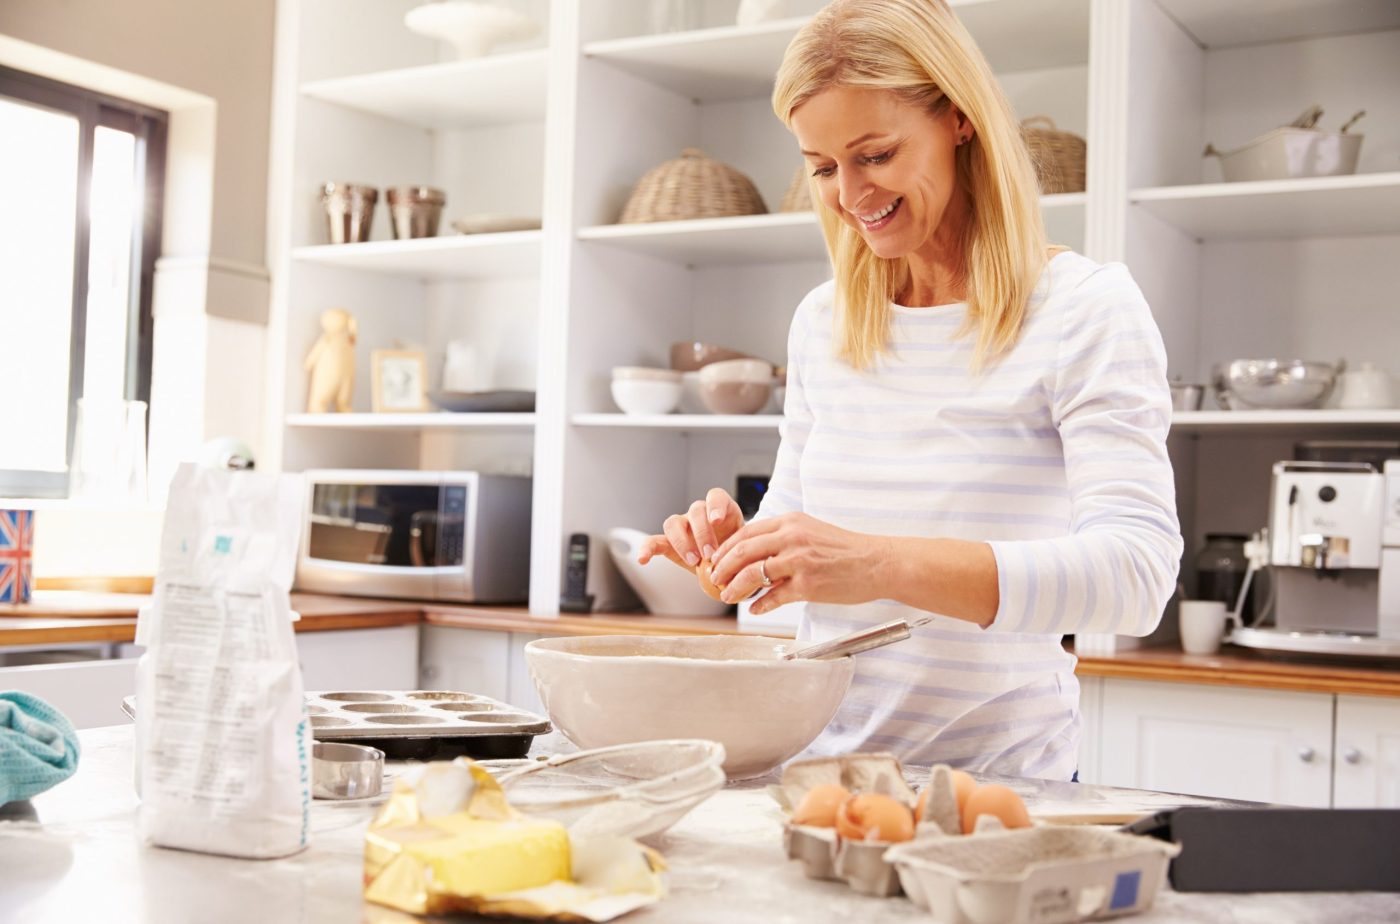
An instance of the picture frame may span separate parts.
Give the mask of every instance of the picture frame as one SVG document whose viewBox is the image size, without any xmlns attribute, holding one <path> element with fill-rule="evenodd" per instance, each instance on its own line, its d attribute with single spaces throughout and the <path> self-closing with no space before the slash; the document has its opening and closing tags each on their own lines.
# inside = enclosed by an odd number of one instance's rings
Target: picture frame
<svg viewBox="0 0 1400 924">
<path fill-rule="evenodd" d="M 371 351 L 371 370 L 372 376 L 371 401 L 373 413 L 410 413 L 428 410 L 426 355 L 420 351 L 379 349 Z"/>
</svg>

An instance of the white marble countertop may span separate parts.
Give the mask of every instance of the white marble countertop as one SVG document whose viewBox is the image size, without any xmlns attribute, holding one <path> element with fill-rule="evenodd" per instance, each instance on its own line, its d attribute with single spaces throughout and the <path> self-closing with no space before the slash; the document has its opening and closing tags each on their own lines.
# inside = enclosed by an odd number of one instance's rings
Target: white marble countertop
<svg viewBox="0 0 1400 924">
<path fill-rule="evenodd" d="M 33 800 L 33 817 L 0 821 L 0 920 L 38 924 L 94 921 L 169 924 L 365 922 L 369 924 L 409 924 L 420 919 L 364 903 L 361 896 L 361 842 L 375 805 L 357 802 L 315 802 L 312 813 L 312 847 L 298 856 L 274 861 L 238 860 L 139 845 L 134 831 L 137 803 L 133 790 L 131 726 L 83 731 L 81 769 L 72 779 Z M 841 922 L 933 920 L 904 898 L 878 899 L 856 895 L 844 885 L 810 880 L 782 853 L 780 813 L 760 784 L 727 787 L 655 841 L 671 865 L 671 894 L 661 903 L 622 920 L 671 924 Z M 1357 924 L 1400 921 L 1400 895 L 1363 894 L 1208 895 L 1167 892 L 1160 895 L 1154 910 L 1133 919 L 1144 922 L 1202 922 L 1206 924 L 1275 924 L 1286 921 Z M 1024 785 L 1033 802 L 1094 806 L 1177 801 L 1153 794 L 1068 784 Z"/>
</svg>

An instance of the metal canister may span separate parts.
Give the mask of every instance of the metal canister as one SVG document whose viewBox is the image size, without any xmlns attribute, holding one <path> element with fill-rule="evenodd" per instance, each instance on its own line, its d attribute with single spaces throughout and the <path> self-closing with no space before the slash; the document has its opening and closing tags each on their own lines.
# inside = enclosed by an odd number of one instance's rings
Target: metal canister
<svg viewBox="0 0 1400 924">
<path fill-rule="evenodd" d="M 442 211 L 446 197 L 444 191 L 426 186 L 391 187 L 387 192 L 387 200 L 390 211 L 394 239 L 410 239 L 436 236 Z"/>
<path fill-rule="evenodd" d="M 321 201 L 327 215 L 329 239 L 335 244 L 365 242 L 369 240 L 374 210 L 378 197 L 378 191 L 374 187 L 340 182 L 328 182 L 321 187 Z"/>
</svg>

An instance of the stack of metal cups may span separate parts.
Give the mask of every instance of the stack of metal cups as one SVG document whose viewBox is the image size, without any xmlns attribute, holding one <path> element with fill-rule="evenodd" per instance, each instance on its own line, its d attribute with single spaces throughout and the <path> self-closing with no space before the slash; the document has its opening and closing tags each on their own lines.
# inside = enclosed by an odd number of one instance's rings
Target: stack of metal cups
<svg viewBox="0 0 1400 924">
<path fill-rule="evenodd" d="M 395 239 L 410 239 L 436 236 L 443 207 L 445 203 L 445 193 L 438 189 L 425 186 L 390 187 L 387 191 L 387 200 L 390 210 L 393 235 Z"/>
<path fill-rule="evenodd" d="M 374 187 L 344 183 L 332 182 L 324 184 L 321 190 L 321 201 L 326 211 L 330 241 L 335 244 L 364 242 L 369 241 L 374 209 L 379 193 Z"/>
</svg>

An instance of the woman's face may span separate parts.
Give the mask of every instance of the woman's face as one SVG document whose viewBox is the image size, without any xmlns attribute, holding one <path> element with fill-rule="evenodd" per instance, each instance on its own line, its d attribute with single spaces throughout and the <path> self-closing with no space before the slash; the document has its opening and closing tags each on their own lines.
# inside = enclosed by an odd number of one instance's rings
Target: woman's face
<svg viewBox="0 0 1400 924">
<path fill-rule="evenodd" d="M 860 233 L 877 256 L 888 259 L 907 256 L 933 240 L 949 211 L 955 188 L 955 150 L 961 138 L 971 137 L 972 129 L 966 118 L 951 105 L 939 116 L 909 103 L 889 90 L 832 87 L 810 98 L 794 111 L 791 123 L 824 204 Z"/>
</svg>

